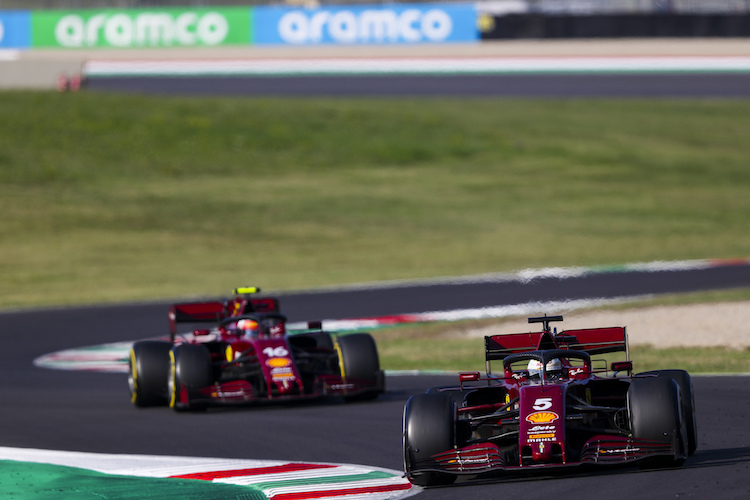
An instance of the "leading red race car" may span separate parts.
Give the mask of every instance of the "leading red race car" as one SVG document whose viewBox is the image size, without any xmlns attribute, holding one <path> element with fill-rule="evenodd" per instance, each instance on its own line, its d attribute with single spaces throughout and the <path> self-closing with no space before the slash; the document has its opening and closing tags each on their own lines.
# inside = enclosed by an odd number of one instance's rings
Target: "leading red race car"
<svg viewBox="0 0 750 500">
<path fill-rule="evenodd" d="M 169 309 L 170 341 L 148 340 L 135 342 L 131 348 L 128 380 L 132 403 L 137 407 L 167 405 L 176 410 L 190 410 L 203 409 L 212 404 L 289 400 L 326 396 L 340 396 L 347 400 L 373 399 L 384 392 L 384 373 L 380 368 L 377 348 L 372 336 L 366 333 L 336 335 L 321 331 L 319 321 L 303 333 L 287 334 L 285 316 L 280 314 L 278 299 L 271 297 L 253 297 L 259 288 L 236 288 L 234 300 L 174 304 Z M 214 328 L 194 330 L 191 334 L 177 335 L 177 323 L 199 323 L 214 322 Z"/>
<path fill-rule="evenodd" d="M 636 463 L 645 468 L 680 466 L 697 448 L 697 434 L 692 383 L 688 373 L 681 370 L 660 370 L 633 375 L 625 327 L 616 327 L 558 331 L 550 329 L 550 322 L 562 321 L 562 316 L 529 317 L 529 323 L 543 323 L 542 332 L 485 336 L 486 377 L 481 377 L 479 372 L 459 374 L 459 387 L 435 388 L 407 400 L 403 417 L 403 449 L 406 475 L 412 483 L 424 486 L 452 484 L 459 475 L 485 475 L 592 464 Z M 592 356 L 623 352 L 624 359 L 607 365 L 604 359 L 592 361 Z M 491 361 L 503 360 L 503 375 L 492 375 Z"/>
</svg>

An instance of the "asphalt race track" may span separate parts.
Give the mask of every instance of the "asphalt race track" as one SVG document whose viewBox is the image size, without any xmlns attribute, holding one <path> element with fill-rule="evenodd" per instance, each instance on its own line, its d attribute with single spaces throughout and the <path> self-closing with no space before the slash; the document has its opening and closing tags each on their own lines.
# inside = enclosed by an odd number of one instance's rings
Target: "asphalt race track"
<svg viewBox="0 0 750 500">
<path fill-rule="evenodd" d="M 750 287 L 750 262 L 728 262 L 699 269 L 678 269 L 666 271 L 588 272 L 579 276 L 562 278 L 550 275 L 527 280 L 501 276 L 490 276 L 430 282 L 407 283 L 326 291 L 317 290 L 310 293 L 298 293 L 282 295 L 283 309 L 291 321 L 318 319 L 336 319 L 488 307 L 528 303 L 600 298 L 609 299 L 626 296 L 704 291 L 742 287 Z"/>
<path fill-rule="evenodd" d="M 338 401 L 308 403 L 291 406 L 270 406 L 211 410 L 195 414 L 177 414 L 165 408 L 136 409 L 129 403 L 125 375 L 58 371 L 35 368 L 31 362 L 40 355 L 67 348 L 151 337 L 166 332 L 166 304 L 148 304 L 0 313 L 3 346 L 0 355 L 0 446 L 128 454 L 143 454 L 353 463 L 399 470 L 401 466 L 401 416 L 407 398 L 431 386 L 454 383 L 455 376 L 388 376 L 388 393 L 372 403 L 343 404 Z M 644 472 L 632 467 L 476 482 L 461 481 L 453 487 L 428 490 L 417 496 L 424 499 L 485 498 L 522 498 L 526 500 L 588 496 L 593 493 L 610 499 L 643 498 L 698 498 L 723 499 L 750 498 L 750 400 L 747 396 L 748 377 L 694 377 L 699 435 L 698 451 L 680 469 Z M 587 295 L 586 289 L 602 293 L 606 289 L 640 293 L 750 286 L 750 265 L 735 265 L 685 272 L 599 274 L 569 279 L 541 279 L 527 282 L 428 284 L 397 287 L 287 295 L 282 298 L 283 307 L 294 320 L 454 308 L 461 303 L 508 303 L 509 297 Z"/>
<path fill-rule="evenodd" d="M 642 74 L 471 75 L 407 76 L 399 75 L 357 76 L 333 76 L 245 77 L 241 76 L 205 77 L 92 77 L 87 80 L 86 88 L 93 91 L 110 91 L 149 94 L 291 96 L 326 96 L 330 97 L 359 96 L 486 96 L 509 97 L 662 97 L 737 98 L 750 96 L 750 73 L 668 73 Z"/>
</svg>

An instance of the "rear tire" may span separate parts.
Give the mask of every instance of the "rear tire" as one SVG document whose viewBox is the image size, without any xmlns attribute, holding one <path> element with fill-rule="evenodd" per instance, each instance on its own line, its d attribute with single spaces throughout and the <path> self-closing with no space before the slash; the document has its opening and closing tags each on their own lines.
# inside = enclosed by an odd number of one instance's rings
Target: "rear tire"
<svg viewBox="0 0 750 500">
<path fill-rule="evenodd" d="M 207 406 L 206 397 L 200 393 L 200 389 L 210 386 L 213 382 L 211 357 L 209 351 L 201 345 L 181 344 L 174 347 L 169 353 L 171 362 L 170 366 L 169 389 L 170 397 L 169 406 L 177 411 L 190 410 L 204 410 Z"/>
<path fill-rule="evenodd" d="M 359 381 L 373 385 L 373 389 L 353 396 L 344 397 L 346 401 L 358 401 L 374 399 L 384 391 L 384 376 L 379 364 L 379 358 L 376 344 L 372 336 L 367 333 L 360 333 L 340 336 L 336 338 L 335 344 L 339 353 L 339 365 L 342 375 L 345 380 Z"/>
<path fill-rule="evenodd" d="M 634 379 L 628 390 L 627 396 L 632 435 L 636 438 L 666 443 L 671 443 L 676 432 L 676 443 L 678 448 L 673 456 L 658 456 L 646 458 L 637 462 L 640 468 L 659 468 L 681 466 L 687 453 L 687 431 L 682 414 L 679 387 L 675 381 L 668 377 Z"/>
<path fill-rule="evenodd" d="M 453 398 L 446 394 L 433 393 L 412 396 L 407 402 L 404 410 L 403 421 L 403 438 L 404 466 L 407 478 L 414 484 L 427 487 L 453 484 L 457 476 L 448 473 L 434 472 L 412 472 L 416 469 L 433 468 L 439 468 L 438 463 L 430 457 L 435 454 L 453 449 L 456 442 L 456 407 Z"/>
<path fill-rule="evenodd" d="M 133 343 L 130 352 L 128 383 L 132 403 L 137 407 L 166 406 L 168 400 L 169 354 L 171 343 L 160 341 L 141 341 Z"/>
<path fill-rule="evenodd" d="M 685 370 L 659 370 L 638 374 L 643 375 L 650 374 L 659 377 L 668 377 L 674 380 L 678 385 L 680 389 L 680 395 L 683 415 L 687 429 L 687 440 L 688 456 L 692 456 L 697 448 L 697 424 L 695 412 L 695 402 L 692 381 L 690 375 Z"/>
</svg>

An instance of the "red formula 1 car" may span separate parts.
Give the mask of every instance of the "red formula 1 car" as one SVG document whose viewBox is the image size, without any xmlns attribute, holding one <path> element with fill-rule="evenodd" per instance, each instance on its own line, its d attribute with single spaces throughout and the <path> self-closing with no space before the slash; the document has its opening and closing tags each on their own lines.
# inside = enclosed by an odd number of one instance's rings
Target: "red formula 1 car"
<svg viewBox="0 0 750 500">
<path fill-rule="evenodd" d="M 451 388 L 434 388 L 408 399 L 403 414 L 403 438 L 405 473 L 412 483 L 424 486 L 452 484 L 459 475 L 486 475 L 593 464 L 636 463 L 643 468 L 679 466 L 695 451 L 697 443 L 693 390 L 689 373 L 679 370 L 661 370 L 632 375 L 625 327 L 595 328 L 557 332 L 550 329 L 550 322 L 562 321 L 562 315 L 529 318 L 529 323 L 543 323 L 542 332 L 485 336 L 486 378 L 478 372 L 459 374 L 460 386 Z M 491 361 L 503 360 L 503 375 L 492 375 Z M 608 365 L 601 355 L 618 352 L 621 359 Z"/>
<path fill-rule="evenodd" d="M 171 341 L 147 340 L 134 343 L 130 352 L 129 385 L 132 403 L 138 407 L 167 405 L 176 410 L 203 409 L 212 404 L 289 400 L 326 396 L 340 396 L 347 400 L 372 399 L 384 392 L 384 374 L 380 367 L 376 345 L 371 335 L 364 333 L 336 335 L 321 331 L 319 322 L 303 333 L 287 334 L 285 316 L 279 313 L 278 299 L 271 297 L 254 297 L 257 288 L 235 289 L 235 299 L 222 301 L 173 304 L 169 312 Z M 194 330 L 191 334 L 177 335 L 177 323 L 214 323 L 214 328 Z"/>
</svg>

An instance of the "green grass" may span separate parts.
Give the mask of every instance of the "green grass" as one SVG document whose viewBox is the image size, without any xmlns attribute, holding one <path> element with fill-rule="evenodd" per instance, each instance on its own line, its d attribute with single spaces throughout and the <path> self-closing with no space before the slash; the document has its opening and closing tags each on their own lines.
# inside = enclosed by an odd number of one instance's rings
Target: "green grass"
<svg viewBox="0 0 750 500">
<path fill-rule="evenodd" d="M 367 281 L 456 275 L 548 266 L 601 265 L 657 260 L 750 256 L 750 169 L 746 168 L 750 151 L 750 101 L 710 100 L 692 101 L 670 100 L 336 99 L 174 98 L 112 95 L 3 92 L 0 103 L 0 308 L 124 301 L 225 294 L 237 285 L 254 284 L 272 291 Z"/>
<path fill-rule="evenodd" d="M 97 303 L 227 294 L 235 285 L 254 284 L 273 291 L 368 281 L 458 275 L 552 266 L 605 265 L 644 261 L 750 256 L 750 167 L 750 100 L 523 100 L 462 98 L 418 99 L 297 99 L 145 97 L 90 93 L 0 92 L 0 308 Z M 473 323 L 410 326 L 375 332 L 386 369 L 484 370 L 481 339 L 459 339 L 454 332 Z M 632 353 L 638 370 L 669 366 L 702 371 L 747 370 L 747 351 L 635 348 Z M 679 303 L 748 298 L 745 291 L 657 299 Z"/>
</svg>

